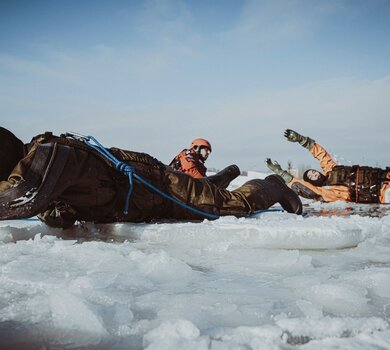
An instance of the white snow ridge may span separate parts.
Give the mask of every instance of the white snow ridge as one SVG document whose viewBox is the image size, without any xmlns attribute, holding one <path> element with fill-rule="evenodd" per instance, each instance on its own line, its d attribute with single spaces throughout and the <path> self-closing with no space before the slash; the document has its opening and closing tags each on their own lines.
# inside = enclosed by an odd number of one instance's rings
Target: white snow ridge
<svg viewBox="0 0 390 350">
<path fill-rule="evenodd" d="M 390 216 L 379 208 L 374 216 L 372 207 L 337 203 L 332 205 L 308 203 L 304 210 L 310 214 L 302 217 L 280 212 L 264 213 L 249 219 L 224 218 L 198 223 L 128 224 L 92 225 L 66 230 L 49 229 L 38 221 L 0 221 L 0 349 L 167 349 L 256 349 L 260 350 L 277 349 L 390 349 Z"/>
</svg>

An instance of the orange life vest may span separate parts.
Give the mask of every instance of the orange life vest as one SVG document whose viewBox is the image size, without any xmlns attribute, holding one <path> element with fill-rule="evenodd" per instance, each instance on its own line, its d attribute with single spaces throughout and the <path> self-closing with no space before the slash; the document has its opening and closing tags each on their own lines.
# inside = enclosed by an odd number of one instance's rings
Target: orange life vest
<svg viewBox="0 0 390 350">
<path fill-rule="evenodd" d="M 196 152 L 192 150 L 185 149 L 177 155 L 171 162 L 169 165 L 170 166 L 175 169 L 183 172 L 195 178 L 202 178 L 206 176 L 207 169 L 204 164 L 200 157 Z"/>
</svg>

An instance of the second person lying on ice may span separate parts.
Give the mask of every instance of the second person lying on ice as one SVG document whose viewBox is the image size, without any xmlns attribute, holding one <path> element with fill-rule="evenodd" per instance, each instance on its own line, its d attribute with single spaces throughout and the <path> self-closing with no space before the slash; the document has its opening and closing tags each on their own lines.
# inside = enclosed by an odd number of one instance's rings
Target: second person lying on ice
<svg viewBox="0 0 390 350">
<path fill-rule="evenodd" d="M 338 165 L 324 148 L 309 137 L 301 135 L 290 129 L 286 129 L 284 136 L 291 142 L 296 142 L 305 148 L 309 150 L 314 157 L 319 160 L 323 173 L 311 168 L 305 172 L 302 180 L 294 177 L 286 171 L 282 169 L 278 162 L 273 161 L 269 158 L 266 159 L 267 166 L 276 174 L 280 175 L 288 185 L 298 194 L 306 198 L 320 200 L 327 202 L 331 202 L 339 200 L 350 202 L 363 203 L 377 203 L 386 204 L 390 203 L 390 168 L 383 169 L 374 167 L 356 165 L 350 166 Z"/>
</svg>

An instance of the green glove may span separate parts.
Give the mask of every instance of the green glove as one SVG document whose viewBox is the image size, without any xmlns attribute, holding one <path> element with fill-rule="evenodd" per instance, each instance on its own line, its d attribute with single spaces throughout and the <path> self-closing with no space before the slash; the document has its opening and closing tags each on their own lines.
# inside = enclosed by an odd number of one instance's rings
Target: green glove
<svg viewBox="0 0 390 350">
<path fill-rule="evenodd" d="M 293 130 L 289 129 L 286 129 L 284 135 L 287 139 L 288 141 L 293 142 L 297 142 L 301 145 L 309 150 L 310 150 L 313 145 L 315 144 L 315 140 L 305 136 L 303 136 Z"/>
<path fill-rule="evenodd" d="M 287 185 L 293 178 L 293 176 L 289 173 L 281 168 L 280 164 L 276 161 L 273 161 L 269 158 L 267 158 L 265 162 L 268 168 L 276 174 L 282 177 L 282 178 Z"/>
</svg>

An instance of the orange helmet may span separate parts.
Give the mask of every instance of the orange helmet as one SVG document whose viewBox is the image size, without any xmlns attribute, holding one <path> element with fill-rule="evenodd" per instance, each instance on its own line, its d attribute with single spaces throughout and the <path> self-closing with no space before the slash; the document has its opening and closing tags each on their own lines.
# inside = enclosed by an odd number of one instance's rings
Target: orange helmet
<svg viewBox="0 0 390 350">
<path fill-rule="evenodd" d="M 197 148 L 201 147 L 205 147 L 209 149 L 211 153 L 212 149 L 211 144 L 206 140 L 202 138 L 197 138 L 192 141 L 190 148 L 192 148 L 197 147 Z"/>
</svg>

